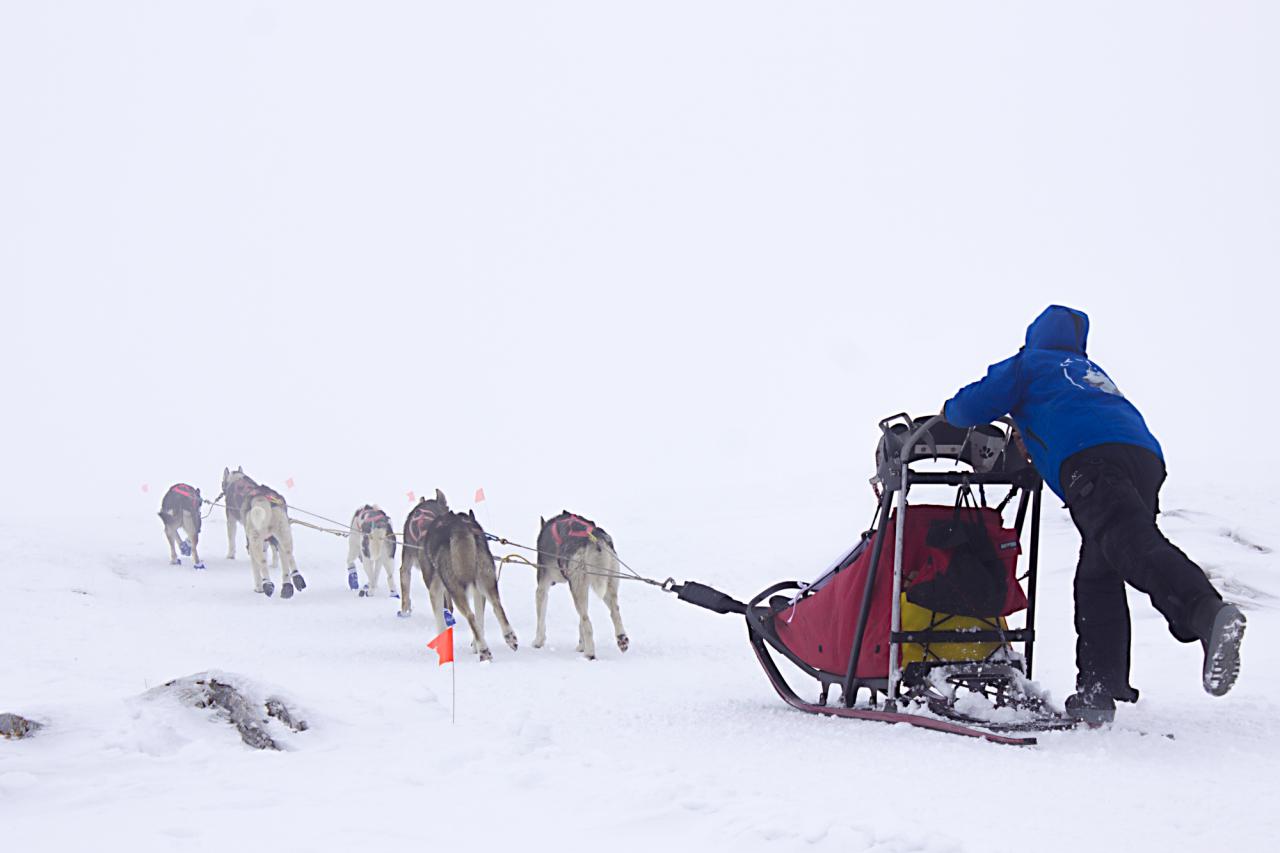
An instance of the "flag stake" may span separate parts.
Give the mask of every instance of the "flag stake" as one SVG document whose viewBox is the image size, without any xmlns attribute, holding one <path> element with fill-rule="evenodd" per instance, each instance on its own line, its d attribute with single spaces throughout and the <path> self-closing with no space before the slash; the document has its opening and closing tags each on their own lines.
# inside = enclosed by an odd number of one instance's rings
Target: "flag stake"
<svg viewBox="0 0 1280 853">
<path fill-rule="evenodd" d="M 456 724 L 456 662 L 454 658 L 453 629 L 456 622 L 450 610 L 445 609 L 443 613 L 445 628 L 440 634 L 427 644 L 427 648 L 435 651 L 438 657 L 438 665 L 443 665 L 447 663 L 451 665 L 451 724 Z"/>
</svg>

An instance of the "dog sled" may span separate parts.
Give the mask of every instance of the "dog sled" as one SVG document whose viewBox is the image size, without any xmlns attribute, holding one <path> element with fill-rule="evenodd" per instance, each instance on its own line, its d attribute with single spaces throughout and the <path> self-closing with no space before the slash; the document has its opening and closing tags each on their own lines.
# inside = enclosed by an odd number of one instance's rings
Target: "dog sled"
<svg viewBox="0 0 1280 853">
<path fill-rule="evenodd" d="M 1035 744 L 1034 732 L 1072 727 L 1076 722 L 1050 708 L 1032 683 L 1042 484 L 1010 419 L 968 429 L 955 428 L 939 416 L 912 419 L 903 413 L 881 421 L 873 486 L 879 499 L 870 530 L 813 582 L 785 581 L 768 587 L 744 603 L 701 583 L 666 584 L 682 600 L 721 613 L 744 615 L 751 645 L 774 690 L 791 706 L 809 713 L 907 724 L 1014 745 Z M 783 675 L 782 661 L 816 683 L 817 701 L 804 700 Z M 953 490 L 953 502 L 910 504 L 909 492 L 927 486 Z M 1024 538 L 1026 569 L 1019 574 Z M 840 688 L 833 702 L 831 687 Z"/>
</svg>

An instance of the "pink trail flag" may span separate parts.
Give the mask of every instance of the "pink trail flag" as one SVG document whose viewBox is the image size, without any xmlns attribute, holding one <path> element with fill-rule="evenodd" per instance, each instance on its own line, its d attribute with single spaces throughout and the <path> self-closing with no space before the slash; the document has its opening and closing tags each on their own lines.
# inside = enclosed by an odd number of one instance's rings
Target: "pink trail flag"
<svg viewBox="0 0 1280 853">
<path fill-rule="evenodd" d="M 294 479 L 291 477 L 286 479 L 285 484 L 290 489 L 294 488 L 295 482 L 294 484 Z"/>
<path fill-rule="evenodd" d="M 484 488 L 477 488 L 475 495 L 475 499 L 474 499 L 476 503 L 483 502 L 485 498 Z"/>
<path fill-rule="evenodd" d="M 415 492 L 411 490 L 406 493 L 409 502 L 414 502 L 416 498 Z"/>
</svg>

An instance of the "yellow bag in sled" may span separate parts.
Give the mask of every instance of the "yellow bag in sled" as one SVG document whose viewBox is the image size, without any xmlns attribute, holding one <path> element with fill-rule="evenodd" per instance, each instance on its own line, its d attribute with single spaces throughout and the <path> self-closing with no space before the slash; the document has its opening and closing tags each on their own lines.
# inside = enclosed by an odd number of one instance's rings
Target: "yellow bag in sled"
<svg viewBox="0 0 1280 853">
<path fill-rule="evenodd" d="M 998 629 L 1007 630 L 1006 620 L 1002 617 L 983 618 L 951 615 L 934 611 L 909 602 L 904 592 L 901 597 L 901 625 L 904 632 L 935 630 L 944 631 L 988 631 Z M 982 661 L 988 658 L 1000 648 L 1000 644 L 989 642 L 957 643 L 935 643 L 924 644 L 903 644 L 901 654 L 901 665 L 918 662 L 959 661 Z"/>
</svg>

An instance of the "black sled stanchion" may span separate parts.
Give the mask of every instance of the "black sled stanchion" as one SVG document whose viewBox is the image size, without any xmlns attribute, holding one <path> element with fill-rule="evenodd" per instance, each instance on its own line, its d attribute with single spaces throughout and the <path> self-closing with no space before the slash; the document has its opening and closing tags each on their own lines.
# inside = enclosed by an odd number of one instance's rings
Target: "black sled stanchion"
<svg viewBox="0 0 1280 853">
<path fill-rule="evenodd" d="M 775 690 L 787 704 L 809 713 L 910 725 L 1010 745 L 1034 745 L 1036 738 L 1021 733 L 1070 728 L 1075 722 L 1049 709 L 1029 685 L 1032 661 L 1042 485 L 1010 421 L 965 430 L 953 427 L 939 417 L 911 419 L 899 414 L 880 423 L 882 437 L 876 452 L 877 522 L 860 543 L 813 584 L 790 581 L 772 585 L 744 603 L 703 584 L 667 582 L 663 587 L 689 603 L 720 613 L 743 614 L 752 648 Z M 965 610 L 930 606 L 927 628 L 903 631 L 903 609 L 909 602 L 920 614 L 919 555 L 913 560 L 910 579 L 904 575 L 905 551 L 923 546 L 920 520 L 907 542 L 908 490 L 914 484 L 957 488 L 955 507 L 925 506 L 924 522 L 931 538 L 940 523 L 944 534 L 981 529 L 981 534 L 969 533 L 970 564 L 1002 574 L 1004 613 L 1026 608 L 1025 628 L 1009 629 L 999 613 L 972 612 L 967 626 L 946 631 L 939 627 Z M 981 694 L 996 708 L 1014 708 L 1023 718 L 1012 723 L 968 717 L 955 707 L 956 692 L 961 689 Z M 785 679 L 775 658 L 780 655 L 819 684 L 818 702 L 804 701 Z M 1018 549 L 1028 514 L 1031 524 L 1027 574 L 1015 578 L 1013 559 L 997 555 L 992 530 L 1002 536 L 1000 549 Z M 833 613 L 849 613 L 852 639 L 847 658 L 832 659 L 850 640 L 839 625 L 822 622 Z M 915 471 L 910 465 L 926 460 L 964 463 L 973 470 Z M 1004 486 L 1010 489 L 997 508 L 987 507 L 986 488 Z M 956 570 L 958 552 L 944 551 L 946 566 L 935 569 L 934 577 Z M 1000 514 L 1017 497 L 1014 529 L 1004 528 Z M 810 619 L 804 642 L 797 646 L 793 618 Z M 968 597 L 961 581 L 952 578 L 944 586 L 963 600 Z M 891 565 L 881 565 L 890 533 L 894 536 Z M 841 689 L 838 704 L 827 701 L 833 684 Z M 858 693 L 868 690 L 870 704 L 858 706 Z M 917 659 L 905 663 L 904 648 L 912 648 Z M 879 662 L 865 675 L 866 655 Z M 974 648 L 990 648 L 985 657 L 974 658 Z M 939 543 L 929 542 L 935 560 Z"/>
</svg>

